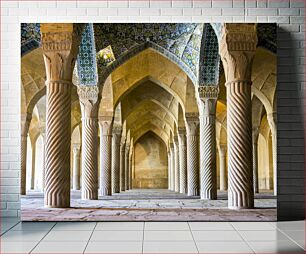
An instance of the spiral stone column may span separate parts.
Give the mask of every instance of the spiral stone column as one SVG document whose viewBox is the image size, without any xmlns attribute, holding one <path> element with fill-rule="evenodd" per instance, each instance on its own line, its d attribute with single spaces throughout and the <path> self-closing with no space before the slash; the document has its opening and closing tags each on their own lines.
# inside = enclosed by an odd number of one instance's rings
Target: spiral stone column
<svg viewBox="0 0 306 254">
<path fill-rule="evenodd" d="M 174 191 L 175 186 L 174 179 L 175 181 L 174 176 L 174 165 L 175 161 L 174 163 L 175 158 L 174 151 L 174 144 L 172 141 L 170 144 L 170 190 Z"/>
<path fill-rule="evenodd" d="M 100 135 L 100 182 L 99 186 L 100 186 L 99 194 L 102 196 L 106 196 L 111 195 L 112 190 L 111 187 L 111 176 L 112 154 L 112 135 L 113 117 L 105 116 L 99 117 Z"/>
<path fill-rule="evenodd" d="M 199 118 L 198 114 L 190 113 L 186 113 L 185 118 L 186 118 L 187 140 L 187 184 L 188 196 L 198 196 L 199 194 L 199 146 L 198 148 L 199 140 Z"/>
<path fill-rule="evenodd" d="M 175 192 L 179 192 L 180 190 L 180 173 L 179 156 L 179 147 L 178 136 L 174 136 L 174 190 Z"/>
<path fill-rule="evenodd" d="M 29 113 L 28 112 L 25 116 L 21 116 L 21 177 L 20 194 L 22 195 L 26 195 L 26 173 L 27 155 L 27 140 L 29 128 L 32 117 L 33 116 Z"/>
<path fill-rule="evenodd" d="M 126 144 L 125 141 L 123 142 L 121 142 L 120 147 L 120 191 L 124 191 L 126 190 L 125 181 L 125 148 Z"/>
<path fill-rule="evenodd" d="M 42 192 L 44 191 L 45 183 L 45 153 L 46 137 L 45 126 L 41 126 L 43 127 L 40 127 L 40 132 L 42 137 L 43 143 L 43 148 L 42 155 L 43 159 L 42 164 L 42 169 L 41 186 L 42 186 L 41 190 Z"/>
<path fill-rule="evenodd" d="M 99 90 L 97 86 L 78 86 L 78 92 L 82 115 L 82 199 L 87 200 L 98 200 L 98 115 L 98 98 Z"/>
<path fill-rule="evenodd" d="M 132 165 L 133 149 L 134 148 L 130 148 L 131 150 L 131 152 L 129 158 L 129 189 L 132 189 L 133 178 L 132 167 L 133 169 Z"/>
<path fill-rule="evenodd" d="M 36 168 L 35 170 L 36 164 L 36 139 L 35 142 L 32 143 L 32 161 L 31 176 L 31 180 L 30 189 L 33 190 L 34 190 L 35 186 L 35 174 Z"/>
<path fill-rule="evenodd" d="M 252 139 L 253 157 L 253 181 L 254 193 L 258 193 L 259 192 L 258 181 L 258 143 L 259 129 L 260 128 L 256 127 L 252 129 Z"/>
<path fill-rule="evenodd" d="M 273 166 L 273 187 L 275 197 L 277 194 L 277 130 L 276 128 L 277 116 L 276 112 L 271 113 L 267 114 L 267 119 L 271 130 L 272 140 L 272 148 Z"/>
<path fill-rule="evenodd" d="M 130 175 L 129 172 L 129 158 L 130 144 L 128 143 L 126 143 L 125 150 L 125 189 L 128 190 L 130 189 L 129 182 Z"/>
<path fill-rule="evenodd" d="M 46 105 L 47 110 L 46 115 L 46 156 L 44 202 L 45 207 L 64 208 L 70 206 L 70 162 L 71 118 L 71 98 L 72 76 L 73 71 L 78 52 L 78 48 L 81 36 L 81 32 L 84 24 L 75 24 L 63 23 L 54 25 L 52 24 L 44 23 L 40 25 L 42 51 L 44 59 L 46 72 Z"/>
<path fill-rule="evenodd" d="M 222 37 L 220 45 L 220 53 L 225 72 L 227 95 L 227 111 L 228 157 L 228 174 L 229 178 L 228 207 L 231 209 L 254 208 L 252 148 L 252 123 L 251 118 L 252 114 L 251 93 L 251 79 L 252 63 L 256 49 L 257 41 L 256 24 L 224 24 L 222 33 Z"/>
<path fill-rule="evenodd" d="M 74 144 L 73 147 L 73 190 L 80 190 L 80 144 Z"/>
<path fill-rule="evenodd" d="M 217 199 L 217 188 L 216 165 L 216 133 L 215 129 L 216 107 L 217 100 L 219 91 L 219 87 L 215 85 L 209 86 L 199 86 L 198 90 L 200 98 L 200 162 L 200 193 L 201 199 L 207 199 L 212 200 Z"/>
<path fill-rule="evenodd" d="M 169 145 L 169 149 L 167 153 L 168 163 L 168 189 L 171 190 L 171 175 L 170 177 L 171 173 L 171 156 L 170 151 L 170 147 Z"/>
<path fill-rule="evenodd" d="M 219 156 L 220 174 L 220 190 L 222 191 L 226 191 L 228 187 L 228 182 L 226 168 L 226 152 L 227 148 L 226 144 L 219 144 L 218 147 Z"/>
<path fill-rule="evenodd" d="M 179 127 L 178 130 L 179 151 L 179 155 L 180 173 L 180 187 L 179 192 L 184 194 L 187 193 L 187 156 L 186 137 L 186 128 L 184 127 Z"/>
<path fill-rule="evenodd" d="M 112 193 L 119 193 L 120 191 L 120 148 L 121 134 L 122 130 L 120 126 L 115 126 L 111 129 L 113 129 L 112 136 L 112 150 L 111 171 L 112 169 L 111 175 L 111 179 Z"/>
</svg>

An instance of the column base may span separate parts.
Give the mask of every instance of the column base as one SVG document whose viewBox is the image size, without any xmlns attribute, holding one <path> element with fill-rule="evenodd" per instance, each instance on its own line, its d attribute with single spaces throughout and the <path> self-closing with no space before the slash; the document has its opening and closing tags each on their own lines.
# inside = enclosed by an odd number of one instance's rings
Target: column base
<svg viewBox="0 0 306 254">
<path fill-rule="evenodd" d="M 194 189 L 195 190 L 188 190 L 188 196 L 199 196 L 199 194 L 198 190 Z"/>
<path fill-rule="evenodd" d="M 217 195 L 215 193 L 209 192 L 205 192 L 201 191 L 200 198 L 206 200 L 215 200 L 217 199 Z"/>
<path fill-rule="evenodd" d="M 252 209 L 255 207 L 253 206 L 228 206 L 228 209 L 234 210 L 247 209 Z"/>
<path fill-rule="evenodd" d="M 111 192 L 110 189 L 104 188 L 99 190 L 99 195 L 102 196 L 111 196 Z"/>
<path fill-rule="evenodd" d="M 84 200 L 98 200 L 98 194 L 96 193 L 82 193 L 82 195 L 81 199 Z"/>
<path fill-rule="evenodd" d="M 112 189 L 112 193 L 120 193 L 119 187 L 118 189 Z"/>
</svg>

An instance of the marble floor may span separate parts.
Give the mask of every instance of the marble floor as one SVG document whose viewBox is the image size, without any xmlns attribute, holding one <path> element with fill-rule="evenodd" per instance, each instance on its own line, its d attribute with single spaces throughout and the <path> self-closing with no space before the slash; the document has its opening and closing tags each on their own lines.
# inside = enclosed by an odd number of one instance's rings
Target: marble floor
<svg viewBox="0 0 306 254">
<path fill-rule="evenodd" d="M 305 221 L 281 222 L 20 222 L 15 218 L 1 218 L 1 253 L 93 253 L 173 253 L 245 253 L 305 253 Z"/>
<path fill-rule="evenodd" d="M 231 210 L 227 209 L 227 194 L 224 192 L 218 192 L 218 200 L 202 200 L 197 197 L 192 197 L 167 190 L 133 190 L 107 197 L 101 197 L 97 200 L 85 201 L 81 199 L 80 191 L 72 191 L 71 196 L 71 208 L 59 209 L 44 208 L 43 203 L 43 194 L 37 191 L 32 191 L 28 192 L 27 196 L 22 196 L 21 201 L 21 219 L 24 221 L 276 221 L 276 199 L 273 194 L 268 192 L 256 194 L 255 199 L 255 209 L 235 210 Z"/>
</svg>

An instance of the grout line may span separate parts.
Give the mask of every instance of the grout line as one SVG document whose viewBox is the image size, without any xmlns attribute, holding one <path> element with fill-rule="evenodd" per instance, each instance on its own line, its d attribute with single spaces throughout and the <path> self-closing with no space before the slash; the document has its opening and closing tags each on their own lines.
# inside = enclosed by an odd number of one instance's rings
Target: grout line
<svg viewBox="0 0 306 254">
<path fill-rule="evenodd" d="M 192 236 L 192 238 L 196 247 L 197 252 L 200 253 L 199 249 L 198 248 L 197 244 L 194 238 L 193 233 L 190 226 L 189 222 L 187 221 L 188 226 L 191 234 Z"/>
<path fill-rule="evenodd" d="M 16 224 L 12 224 L 14 225 L 12 226 L 6 230 L 2 233 L 0 235 L 1 236 L 8 232 L 9 231 L 13 228 L 20 223 L 22 222 L 20 221 L 19 220 Z"/>
<path fill-rule="evenodd" d="M 92 236 L 94 232 L 96 227 L 97 227 L 98 222 L 94 222 L 96 223 L 89 238 L 84 249 L 83 254 L 85 253 L 87 247 Z"/>
<path fill-rule="evenodd" d="M 142 249 L 141 253 L 144 253 L 144 241 L 145 227 L 145 223 L 147 222 L 144 222 L 143 225 L 143 231 L 142 244 Z"/>
<path fill-rule="evenodd" d="M 240 233 L 238 229 L 236 229 L 232 223 L 233 222 L 229 222 L 234 229 L 236 233 L 237 232 L 238 235 L 242 238 L 243 242 L 245 242 L 250 249 L 251 249 L 253 253 L 257 253 L 256 252 L 248 242 L 248 241 L 244 239 L 244 238 Z"/>
<path fill-rule="evenodd" d="M 293 242 L 304 250 L 305 250 L 305 247 L 302 246 L 291 237 L 285 233 L 286 232 L 278 228 L 275 228 L 282 233 Z M 305 246 L 305 241 L 304 244 Z M 303 231 L 302 229 L 301 231 Z M 305 234 L 305 231 L 304 232 Z"/>
<path fill-rule="evenodd" d="M 33 253 L 31 252 L 34 251 L 34 250 L 39 244 L 51 231 L 55 226 L 57 223 L 57 221 L 50 229 L 38 242 L 31 250 L 29 253 Z"/>
</svg>

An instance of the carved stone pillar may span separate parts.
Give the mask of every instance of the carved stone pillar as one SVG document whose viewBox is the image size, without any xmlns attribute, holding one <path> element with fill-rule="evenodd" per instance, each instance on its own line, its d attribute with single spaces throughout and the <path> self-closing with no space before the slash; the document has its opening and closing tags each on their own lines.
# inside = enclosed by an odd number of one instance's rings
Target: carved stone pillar
<svg viewBox="0 0 306 254">
<path fill-rule="evenodd" d="M 126 144 L 125 141 L 123 142 L 121 142 L 120 147 L 120 191 L 124 191 L 126 190 L 125 181 L 125 148 Z"/>
<path fill-rule="evenodd" d="M 133 177 L 132 170 L 132 165 L 133 149 L 131 148 L 130 147 L 131 151 L 129 158 L 129 189 L 132 189 L 132 185 L 133 179 L 132 181 Z"/>
<path fill-rule="evenodd" d="M 178 136 L 174 136 L 174 190 L 175 192 L 179 192 L 180 190 L 180 173 L 179 156 L 179 147 Z"/>
<path fill-rule="evenodd" d="M 113 128 L 112 143 L 112 161 L 111 159 L 112 166 L 112 170 L 111 174 L 112 182 L 111 187 L 112 185 L 112 193 L 119 193 L 120 191 L 120 149 L 121 133 L 122 129 L 118 126 L 114 126 Z"/>
<path fill-rule="evenodd" d="M 217 100 L 219 91 L 219 87 L 214 85 L 215 86 L 199 86 L 199 94 L 201 103 L 200 108 L 200 170 L 200 181 L 201 199 L 208 199 L 212 200 L 217 199 L 217 188 L 216 165 L 216 133 L 215 129 L 216 107 Z"/>
<path fill-rule="evenodd" d="M 220 190 L 222 191 L 226 191 L 228 187 L 227 181 L 228 181 L 227 177 L 226 166 L 226 152 L 227 148 L 226 144 L 219 144 L 218 147 L 219 156 L 220 176 Z"/>
<path fill-rule="evenodd" d="M 199 141 L 199 119 L 198 115 L 192 114 L 188 113 L 190 114 L 186 114 L 187 140 L 187 182 L 188 196 L 198 196 L 199 194 L 199 149 L 198 145 Z"/>
<path fill-rule="evenodd" d="M 128 190 L 130 189 L 129 182 L 130 175 L 129 172 L 129 158 L 130 144 L 128 143 L 126 143 L 125 150 L 125 189 Z"/>
<path fill-rule="evenodd" d="M 99 192 L 101 196 L 106 196 L 111 195 L 112 190 L 111 189 L 111 180 L 112 150 L 111 152 L 112 144 L 112 134 L 113 118 L 111 117 L 100 117 L 99 119 L 100 133 L 100 182 L 99 187 L 100 185 L 100 190 Z"/>
<path fill-rule="evenodd" d="M 35 186 L 35 175 L 36 167 L 35 169 L 36 165 L 36 139 L 35 142 L 32 143 L 32 160 L 31 177 L 31 182 L 30 189 L 33 190 L 34 190 Z"/>
<path fill-rule="evenodd" d="M 253 181 L 254 193 L 258 193 L 259 192 L 258 181 L 258 143 L 259 129 L 260 128 L 256 127 L 252 129 L 252 139 L 253 157 Z"/>
<path fill-rule="evenodd" d="M 71 98 L 72 76 L 73 71 L 78 52 L 78 48 L 80 39 L 81 27 L 84 25 L 63 23 L 61 24 L 49 24 L 45 23 L 40 25 L 42 50 L 45 64 L 46 74 L 46 103 L 47 107 L 46 118 L 46 157 L 44 203 L 46 207 L 63 208 L 70 206 L 70 165 L 71 115 Z"/>
<path fill-rule="evenodd" d="M 21 179 L 20 194 L 22 195 L 26 195 L 26 173 L 27 155 L 27 140 L 29 128 L 32 117 L 32 115 L 28 113 L 24 116 L 21 116 Z"/>
<path fill-rule="evenodd" d="M 174 151 L 174 143 L 171 142 L 170 145 L 170 190 L 174 191 L 175 186 L 173 185 L 175 185 L 174 180 L 175 180 L 174 177 L 174 165 L 175 161 L 174 163 L 175 158 Z"/>
<path fill-rule="evenodd" d="M 82 115 L 82 199 L 89 200 L 98 200 L 98 134 L 98 97 L 99 91 L 97 86 L 78 86 L 78 92 Z"/>
<path fill-rule="evenodd" d="M 40 132 L 42 137 L 43 143 L 43 145 L 42 150 L 43 148 L 42 155 L 43 158 L 42 163 L 42 169 L 41 186 L 42 186 L 41 190 L 42 192 L 44 191 L 45 183 L 45 153 L 46 137 L 45 126 L 41 126 L 43 127 L 40 127 Z"/>
<path fill-rule="evenodd" d="M 167 153 L 168 163 L 168 189 L 171 190 L 171 175 L 170 177 L 171 173 L 171 161 L 170 146 L 169 149 Z"/>
<path fill-rule="evenodd" d="M 80 190 L 80 144 L 74 144 L 73 149 L 73 190 Z"/>
<path fill-rule="evenodd" d="M 256 49 L 257 41 L 256 26 L 253 24 L 224 24 L 223 29 L 223 34 L 220 45 L 220 53 L 225 71 L 227 94 L 227 111 L 228 157 L 228 170 L 229 180 L 228 203 L 228 207 L 232 209 L 249 208 L 254 208 L 253 178 L 252 147 L 252 123 L 251 118 L 252 114 L 251 107 L 251 77 L 252 63 Z"/>
<path fill-rule="evenodd" d="M 184 194 L 187 193 L 187 155 L 186 136 L 186 128 L 182 127 L 180 127 L 178 128 L 179 140 L 178 138 L 179 144 L 179 150 L 180 178 L 180 188 L 179 192 Z"/>
<path fill-rule="evenodd" d="M 271 130 L 272 140 L 272 148 L 273 166 L 273 187 L 275 197 L 277 194 L 277 129 L 276 125 L 277 119 L 277 115 L 274 111 L 274 113 L 271 113 L 267 114 L 267 119 Z"/>
</svg>

